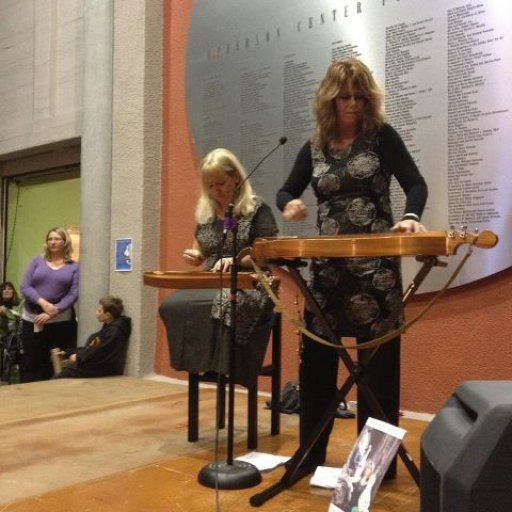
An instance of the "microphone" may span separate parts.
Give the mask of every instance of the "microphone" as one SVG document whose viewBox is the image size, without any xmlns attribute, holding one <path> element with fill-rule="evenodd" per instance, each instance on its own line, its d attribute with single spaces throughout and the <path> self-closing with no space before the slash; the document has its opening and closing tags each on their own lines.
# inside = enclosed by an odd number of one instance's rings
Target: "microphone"
<svg viewBox="0 0 512 512">
<path fill-rule="evenodd" d="M 225 213 L 223 224 L 223 237 L 225 238 L 229 230 L 230 231 L 231 231 L 235 228 L 236 224 L 236 220 L 233 215 L 234 205 L 232 201 L 228 206 L 228 207 Z"/>
<path fill-rule="evenodd" d="M 278 144 L 271 149 L 267 154 L 263 156 L 253 169 L 249 172 L 245 179 L 241 181 L 235 191 L 235 195 L 241 187 L 254 173 L 262 164 L 265 160 L 271 156 L 280 146 L 286 144 L 287 140 L 288 140 L 286 136 L 283 136 L 279 138 Z"/>
<path fill-rule="evenodd" d="M 263 163 L 266 159 L 270 157 L 279 147 L 285 144 L 288 140 L 286 136 L 281 136 L 279 139 L 278 144 L 272 148 L 269 152 L 262 157 L 255 166 L 240 183 L 235 189 L 233 195 L 233 199 L 229 205 L 225 215 L 224 221 L 224 225 L 223 235 L 226 236 L 227 232 L 233 229 L 236 225 L 236 221 L 233 217 L 234 199 L 243 185 L 254 173 Z"/>
</svg>

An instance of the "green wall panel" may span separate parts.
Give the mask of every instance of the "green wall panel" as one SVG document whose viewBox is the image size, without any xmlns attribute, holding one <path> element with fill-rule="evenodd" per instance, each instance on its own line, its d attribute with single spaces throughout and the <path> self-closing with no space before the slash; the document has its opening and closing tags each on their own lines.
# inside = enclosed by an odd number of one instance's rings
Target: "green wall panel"
<svg viewBox="0 0 512 512">
<path fill-rule="evenodd" d="M 56 226 L 69 227 L 80 227 L 80 178 L 58 179 L 30 179 L 19 181 L 10 180 L 8 183 L 6 239 L 5 250 L 5 279 L 13 282 L 18 290 L 25 267 L 31 258 L 43 252 L 43 246 L 46 234 L 49 229 Z"/>
</svg>

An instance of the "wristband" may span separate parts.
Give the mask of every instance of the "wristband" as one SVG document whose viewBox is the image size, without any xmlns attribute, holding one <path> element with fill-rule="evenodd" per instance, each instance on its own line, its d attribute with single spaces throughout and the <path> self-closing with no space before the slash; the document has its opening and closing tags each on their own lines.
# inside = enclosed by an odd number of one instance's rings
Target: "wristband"
<svg viewBox="0 0 512 512">
<path fill-rule="evenodd" d="M 402 220 L 414 220 L 418 222 L 420 221 L 420 217 L 417 215 L 413 213 L 407 213 L 403 215 Z"/>
</svg>

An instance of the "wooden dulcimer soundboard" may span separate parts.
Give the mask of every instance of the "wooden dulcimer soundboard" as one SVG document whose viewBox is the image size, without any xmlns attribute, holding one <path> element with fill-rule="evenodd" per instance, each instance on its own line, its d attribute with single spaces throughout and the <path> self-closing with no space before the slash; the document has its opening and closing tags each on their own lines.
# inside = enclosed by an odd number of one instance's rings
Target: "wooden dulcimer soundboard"
<svg viewBox="0 0 512 512">
<path fill-rule="evenodd" d="M 230 273 L 225 273 L 198 271 L 152 271 L 144 272 L 143 277 L 144 284 L 153 287 L 173 289 L 205 289 L 230 288 Z M 257 276 L 248 272 L 239 272 L 237 275 L 237 289 L 252 289 L 257 282 Z"/>
<path fill-rule="evenodd" d="M 454 255 L 460 245 L 471 244 L 477 247 L 486 249 L 494 247 L 498 241 L 498 236 L 491 231 L 486 230 L 479 233 L 471 233 L 464 231 L 432 231 L 416 233 L 387 233 L 352 235 L 315 236 L 305 237 L 277 237 L 259 238 L 254 241 L 250 254 L 254 260 L 306 258 L 376 257 L 381 256 L 447 256 Z"/>
</svg>

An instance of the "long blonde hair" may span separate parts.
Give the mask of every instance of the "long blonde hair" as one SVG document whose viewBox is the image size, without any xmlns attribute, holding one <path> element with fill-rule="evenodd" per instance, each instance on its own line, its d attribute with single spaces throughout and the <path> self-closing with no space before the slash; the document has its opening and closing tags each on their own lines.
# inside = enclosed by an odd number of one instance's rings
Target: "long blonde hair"
<svg viewBox="0 0 512 512">
<path fill-rule="evenodd" d="M 228 176 L 233 178 L 238 177 L 239 182 L 234 199 L 234 215 L 239 216 L 244 216 L 254 211 L 255 205 L 253 190 L 249 182 L 246 178 L 247 174 L 244 168 L 236 156 L 230 150 L 223 148 L 218 148 L 211 151 L 201 160 L 199 168 L 200 172 L 200 196 L 197 203 L 195 216 L 198 223 L 203 224 L 210 222 L 215 219 L 217 215 L 215 202 L 208 196 L 208 183 L 216 179 Z"/>
<path fill-rule="evenodd" d="M 49 261 L 51 260 L 51 256 L 50 252 L 48 248 L 47 240 L 50 233 L 54 232 L 58 234 L 62 238 L 64 242 L 63 255 L 64 262 L 68 263 L 73 261 L 72 255 L 73 253 L 72 241 L 68 232 L 64 228 L 60 227 L 53 227 L 47 232 L 43 248 L 44 252 L 44 258 Z"/>
<path fill-rule="evenodd" d="M 328 68 L 317 90 L 314 105 L 314 110 L 317 126 L 317 135 L 322 146 L 326 146 L 340 135 L 336 116 L 335 99 L 341 91 L 350 87 L 364 95 L 366 102 L 361 127 L 361 134 L 366 138 L 371 138 L 383 124 L 385 119 L 383 108 L 383 93 L 375 81 L 369 68 L 359 60 L 354 58 L 333 61 Z"/>
</svg>

